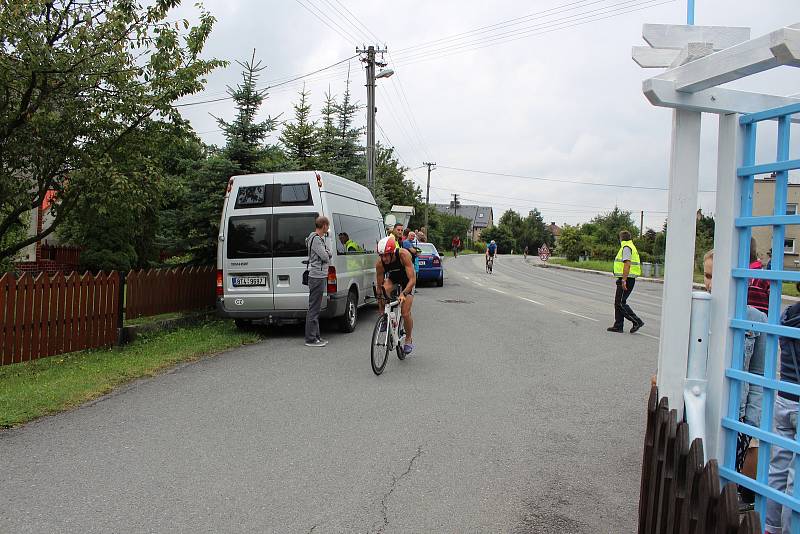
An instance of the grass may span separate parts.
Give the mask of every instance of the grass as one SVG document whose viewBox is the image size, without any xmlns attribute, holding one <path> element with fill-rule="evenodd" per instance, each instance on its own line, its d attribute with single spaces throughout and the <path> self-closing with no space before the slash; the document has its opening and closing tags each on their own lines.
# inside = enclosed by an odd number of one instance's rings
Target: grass
<svg viewBox="0 0 800 534">
<path fill-rule="evenodd" d="M 203 356 L 258 341 L 258 333 L 237 331 L 232 321 L 211 320 L 207 322 L 169 332 L 162 332 L 139 338 L 135 343 L 121 348 L 83 351 L 0 367 L 0 429 L 16 426 L 46 415 L 72 408 L 111 391 L 117 386 L 141 377 L 151 376 L 178 363 L 197 359 Z"/>
<path fill-rule="evenodd" d="M 135 326 L 159 322 L 161 321 L 174 319 L 183 317 L 185 314 L 181 312 L 173 312 L 171 313 L 167 313 L 151 316 L 140 317 L 135 319 L 125 319 L 124 322 L 125 326 Z"/>
</svg>

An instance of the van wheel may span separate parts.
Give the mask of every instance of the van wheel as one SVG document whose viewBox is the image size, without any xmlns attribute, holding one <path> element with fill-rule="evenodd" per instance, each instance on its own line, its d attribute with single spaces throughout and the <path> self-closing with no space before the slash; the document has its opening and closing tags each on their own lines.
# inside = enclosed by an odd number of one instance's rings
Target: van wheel
<svg viewBox="0 0 800 534">
<path fill-rule="evenodd" d="M 348 295 L 344 313 L 340 319 L 340 330 L 345 333 L 350 333 L 354 331 L 357 323 L 357 296 L 355 291 L 351 290 Z"/>
<path fill-rule="evenodd" d="M 243 319 L 235 319 L 234 322 L 237 329 L 242 330 L 247 330 L 252 328 L 252 321 Z"/>
</svg>

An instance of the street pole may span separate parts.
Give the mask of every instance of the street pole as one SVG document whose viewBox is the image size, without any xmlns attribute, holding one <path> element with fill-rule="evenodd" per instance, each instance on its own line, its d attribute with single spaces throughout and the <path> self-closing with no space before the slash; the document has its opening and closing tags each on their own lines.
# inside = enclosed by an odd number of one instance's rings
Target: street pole
<svg viewBox="0 0 800 534">
<path fill-rule="evenodd" d="M 424 225 L 427 232 L 428 226 L 429 199 L 430 195 L 430 180 L 431 172 L 436 164 L 435 162 L 423 162 L 423 164 L 427 166 L 427 176 L 426 199 Z"/>
<path fill-rule="evenodd" d="M 643 228 L 643 222 L 644 212 L 642 209 L 640 216 L 640 237 L 643 237 L 644 233 Z"/>
<path fill-rule="evenodd" d="M 375 47 L 370 45 L 367 49 L 366 68 L 367 86 L 367 145 L 366 149 L 367 161 L 367 187 L 375 194 L 374 179 L 375 156 L 374 152 L 375 146 Z"/>
<path fill-rule="evenodd" d="M 458 202 L 458 194 L 453 194 L 453 201 L 454 215 L 457 216 Z"/>
<path fill-rule="evenodd" d="M 376 50 L 375 46 L 370 46 L 365 49 L 357 49 L 356 52 L 360 54 L 366 54 L 366 57 L 361 59 L 366 65 L 367 110 L 367 144 L 366 148 L 367 164 L 367 186 L 374 195 L 375 191 L 375 114 L 376 110 L 375 101 L 376 74 L 375 69 L 376 65 L 384 68 L 386 64 L 380 61 L 376 61 L 376 53 L 385 53 L 386 49 L 380 50 Z M 392 72 L 382 72 L 379 77 L 386 77 L 391 76 Z"/>
</svg>

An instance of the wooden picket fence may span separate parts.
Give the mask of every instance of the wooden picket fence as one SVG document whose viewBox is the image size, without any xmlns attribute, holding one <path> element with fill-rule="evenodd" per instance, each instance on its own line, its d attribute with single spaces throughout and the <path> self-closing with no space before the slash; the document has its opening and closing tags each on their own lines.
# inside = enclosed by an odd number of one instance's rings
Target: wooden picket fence
<svg viewBox="0 0 800 534">
<path fill-rule="evenodd" d="M 167 269 L 153 269 L 145 271 L 131 271 L 126 278 L 126 292 L 125 315 L 126 319 L 134 319 L 139 317 L 197 309 L 214 306 L 216 296 L 215 292 L 216 270 L 211 266 Z"/>
<path fill-rule="evenodd" d="M 117 339 L 119 296 L 119 276 L 116 272 L 80 275 L 74 272 L 66 276 L 61 272 L 52 277 L 43 273 L 34 278 L 29 274 L 24 274 L 18 279 L 8 272 L 0 278 L 0 365 L 22 362 L 48 356 L 91 348 L 112 346 Z"/>
<path fill-rule="evenodd" d="M 643 457 L 639 510 L 639 534 L 760 534 L 760 522 L 758 513 L 751 510 L 740 517 L 736 485 L 728 482 L 720 492 L 720 481 L 717 461 L 713 459 L 704 464 L 703 442 L 697 437 L 690 445 L 688 424 L 678 421 L 676 409 L 670 410 L 667 398 L 658 399 L 658 389 L 654 386 L 651 390 L 648 406 L 647 425 Z"/>
</svg>

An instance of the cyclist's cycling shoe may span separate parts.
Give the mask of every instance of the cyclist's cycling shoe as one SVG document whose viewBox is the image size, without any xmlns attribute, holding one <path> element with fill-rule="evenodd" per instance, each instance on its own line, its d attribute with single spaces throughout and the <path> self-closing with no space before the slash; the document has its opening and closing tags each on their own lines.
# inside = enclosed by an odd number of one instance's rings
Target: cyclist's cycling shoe
<svg viewBox="0 0 800 534">
<path fill-rule="evenodd" d="M 406 355 L 410 355 L 414 348 L 414 345 L 412 344 L 405 344 L 403 347 L 403 351 Z"/>
</svg>

